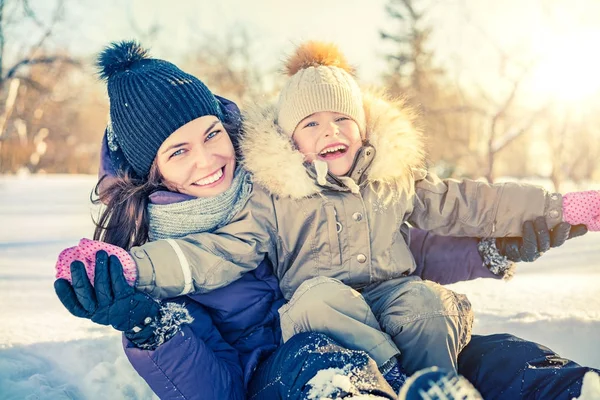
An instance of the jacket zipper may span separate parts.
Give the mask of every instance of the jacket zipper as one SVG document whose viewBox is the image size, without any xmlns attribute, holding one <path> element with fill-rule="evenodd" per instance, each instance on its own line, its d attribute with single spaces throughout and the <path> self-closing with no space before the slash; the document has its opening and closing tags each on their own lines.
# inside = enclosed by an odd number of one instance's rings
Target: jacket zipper
<svg viewBox="0 0 600 400">
<path fill-rule="evenodd" d="M 338 221 L 337 212 L 334 205 L 333 210 L 335 220 L 336 234 L 336 239 L 338 246 L 338 260 L 340 267 L 342 264 L 342 254 L 341 247 L 340 234 L 343 228 L 342 224 Z"/>
</svg>

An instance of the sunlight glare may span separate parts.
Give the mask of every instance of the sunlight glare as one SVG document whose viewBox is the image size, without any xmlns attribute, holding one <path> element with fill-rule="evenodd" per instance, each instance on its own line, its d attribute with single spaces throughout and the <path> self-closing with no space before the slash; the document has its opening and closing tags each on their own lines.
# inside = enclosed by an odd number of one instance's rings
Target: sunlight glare
<svg viewBox="0 0 600 400">
<path fill-rule="evenodd" d="M 589 29 L 560 35 L 556 33 L 547 34 L 537 40 L 536 52 L 540 55 L 539 61 L 533 71 L 531 90 L 541 96 L 550 97 L 561 102 L 578 102 L 590 100 L 594 97 L 600 99 L 600 54 L 597 50 L 600 39 L 600 29 L 593 30 Z"/>
</svg>

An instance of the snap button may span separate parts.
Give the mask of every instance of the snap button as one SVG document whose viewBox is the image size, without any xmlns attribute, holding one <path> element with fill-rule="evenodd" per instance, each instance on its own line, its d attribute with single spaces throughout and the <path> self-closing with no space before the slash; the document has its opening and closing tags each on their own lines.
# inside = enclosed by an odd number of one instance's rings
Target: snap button
<svg viewBox="0 0 600 400">
<path fill-rule="evenodd" d="M 336 223 L 336 232 L 339 233 L 342 231 L 343 227 L 341 223 L 337 222 Z"/>
<path fill-rule="evenodd" d="M 363 216 L 362 215 L 361 213 L 357 212 L 355 212 L 352 216 L 353 220 L 357 221 L 361 221 Z"/>
<path fill-rule="evenodd" d="M 371 155 L 371 151 L 369 150 L 368 150 L 365 152 L 366 156 L 370 156 Z"/>
<path fill-rule="evenodd" d="M 145 257 L 145 256 L 144 252 L 140 250 L 136 250 L 135 252 L 134 250 L 134 256 L 140 259 L 146 258 Z"/>
<path fill-rule="evenodd" d="M 558 200 L 558 196 L 555 192 L 555 194 L 552 194 L 551 197 L 552 200 Z"/>
<path fill-rule="evenodd" d="M 358 254 L 356 258 L 359 263 L 365 263 L 367 259 L 365 255 L 361 253 L 362 254 Z"/>
<path fill-rule="evenodd" d="M 557 218 L 559 215 L 559 211 L 554 209 L 550 211 L 549 215 L 553 218 Z"/>
</svg>

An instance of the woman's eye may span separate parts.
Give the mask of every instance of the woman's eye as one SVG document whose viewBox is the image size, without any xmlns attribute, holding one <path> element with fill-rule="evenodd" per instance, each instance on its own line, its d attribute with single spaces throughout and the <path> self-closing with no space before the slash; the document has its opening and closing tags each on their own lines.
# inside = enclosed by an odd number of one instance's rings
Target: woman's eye
<svg viewBox="0 0 600 400">
<path fill-rule="evenodd" d="M 210 140 L 222 132 L 219 128 L 218 130 L 213 131 L 209 133 L 206 137 L 206 141 Z"/>
<path fill-rule="evenodd" d="M 169 159 L 176 156 L 183 154 L 185 150 L 183 149 L 178 149 L 169 156 Z"/>
</svg>

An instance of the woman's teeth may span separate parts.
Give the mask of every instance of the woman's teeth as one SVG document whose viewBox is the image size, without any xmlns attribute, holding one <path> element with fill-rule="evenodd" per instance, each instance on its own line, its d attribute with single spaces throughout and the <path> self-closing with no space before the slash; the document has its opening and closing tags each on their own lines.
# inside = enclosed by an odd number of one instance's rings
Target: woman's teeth
<svg viewBox="0 0 600 400">
<path fill-rule="evenodd" d="M 218 180 L 223 176 L 223 168 L 221 168 L 212 175 L 202 179 L 195 182 L 194 183 L 195 185 L 202 186 L 207 185 L 213 183 Z"/>
<path fill-rule="evenodd" d="M 339 151 L 345 151 L 346 149 L 346 147 L 342 145 L 340 145 L 338 146 L 330 147 L 326 149 L 319 153 L 319 155 L 325 155 Z"/>
</svg>

